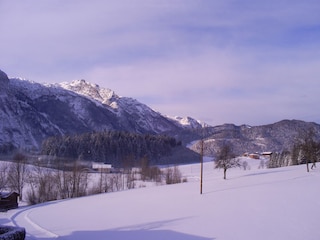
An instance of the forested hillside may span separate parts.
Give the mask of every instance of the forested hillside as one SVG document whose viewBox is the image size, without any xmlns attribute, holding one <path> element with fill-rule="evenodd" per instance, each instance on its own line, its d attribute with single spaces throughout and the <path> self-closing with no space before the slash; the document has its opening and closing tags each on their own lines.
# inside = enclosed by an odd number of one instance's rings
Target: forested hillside
<svg viewBox="0 0 320 240">
<path fill-rule="evenodd" d="M 52 84 L 42 84 L 17 78 L 10 78 L 4 73 L 0 69 L 0 155 L 9 155 L 16 151 L 34 152 L 39 150 L 43 141 L 49 137 L 54 136 L 74 135 L 93 132 L 108 131 L 118 131 L 131 132 L 139 134 L 166 134 L 172 136 L 179 136 L 182 132 L 189 137 L 195 135 L 191 132 L 196 129 L 201 129 L 202 125 L 192 118 L 180 119 L 173 119 L 165 116 L 133 98 L 119 96 L 109 89 L 99 87 L 98 85 L 89 83 L 84 80 L 76 80 L 70 83 Z"/>
<path fill-rule="evenodd" d="M 145 157 L 149 159 L 150 164 L 159 164 L 182 163 L 193 162 L 198 161 L 199 158 L 197 154 L 182 146 L 181 142 L 172 137 L 160 135 L 140 134 L 116 131 L 103 131 L 105 132 L 87 133 L 79 135 L 69 136 L 59 136 L 49 138 L 43 142 L 42 149 L 42 154 L 52 156 L 68 159 L 71 161 L 75 160 L 92 161 L 110 163 L 116 166 L 120 166 L 124 164 L 128 164 L 132 166 L 136 166 L 140 164 L 141 159 Z M 173 161 L 173 157 L 177 152 L 179 156 L 176 156 Z"/>
<path fill-rule="evenodd" d="M 218 126 L 210 127 L 205 128 L 204 150 L 204 154 L 208 156 L 216 156 L 219 152 L 222 146 L 227 143 L 232 147 L 233 151 L 236 155 L 241 155 L 245 153 L 252 153 L 268 151 L 273 152 L 291 151 L 295 144 L 299 143 L 303 138 L 304 140 L 306 134 L 311 131 L 313 134 L 313 138 L 316 142 L 320 141 L 320 125 L 316 123 L 297 120 L 283 120 L 272 124 L 257 126 L 251 126 L 245 125 L 237 126 L 233 124 L 226 124 Z M 200 152 L 200 150 L 198 142 L 193 142 L 193 144 L 189 146 L 196 151 Z"/>
</svg>

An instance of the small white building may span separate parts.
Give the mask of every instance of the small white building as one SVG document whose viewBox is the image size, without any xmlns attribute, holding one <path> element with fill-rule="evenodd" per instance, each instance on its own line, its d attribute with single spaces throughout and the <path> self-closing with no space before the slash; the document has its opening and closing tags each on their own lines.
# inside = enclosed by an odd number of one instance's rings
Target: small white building
<svg viewBox="0 0 320 240">
<path fill-rule="evenodd" d="M 272 154 L 272 152 L 262 152 L 261 155 L 266 156 L 271 156 Z"/>
<path fill-rule="evenodd" d="M 98 162 L 93 162 L 92 165 L 92 169 L 96 171 L 110 173 L 112 169 L 112 165 L 110 164 Z"/>
</svg>

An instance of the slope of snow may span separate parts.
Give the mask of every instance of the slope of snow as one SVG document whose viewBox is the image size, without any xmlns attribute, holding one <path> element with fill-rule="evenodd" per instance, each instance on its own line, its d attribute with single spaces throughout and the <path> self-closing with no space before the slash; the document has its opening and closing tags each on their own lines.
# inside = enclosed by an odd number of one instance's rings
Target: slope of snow
<svg viewBox="0 0 320 240">
<path fill-rule="evenodd" d="M 54 95 L 60 94 L 64 94 L 65 90 L 61 87 L 57 85 L 53 84 L 43 84 L 35 82 L 31 80 L 20 78 L 10 78 L 10 82 L 9 83 L 12 89 L 17 89 L 28 96 L 29 97 L 33 99 L 37 98 L 40 96 L 53 94 Z"/>
<path fill-rule="evenodd" d="M 93 101 L 98 105 L 103 105 L 109 107 L 108 109 L 113 111 L 119 118 L 123 118 L 127 119 L 128 117 L 136 119 L 136 123 L 141 127 L 158 133 L 172 130 L 172 126 L 167 125 L 163 116 L 146 105 L 133 98 L 125 97 L 118 96 L 115 92 L 110 89 L 100 87 L 99 85 L 90 83 L 84 80 L 75 80 L 70 83 L 66 82 L 64 83 L 56 84 L 54 85 L 83 96 Z"/>
<path fill-rule="evenodd" d="M 182 126 L 186 127 L 184 128 L 196 129 L 204 127 L 208 127 L 209 125 L 205 123 L 201 123 L 201 121 L 193 119 L 194 118 L 188 117 L 181 117 L 177 116 L 173 117 L 169 116 L 164 116 L 166 117 L 181 125 Z"/>
<path fill-rule="evenodd" d="M 118 96 L 115 92 L 110 89 L 100 87 L 99 85 L 90 83 L 84 80 L 76 80 L 69 83 L 67 82 L 61 83 L 55 85 L 84 96 L 92 100 L 96 101 L 96 103 L 104 104 L 109 106 L 120 116 L 125 112 L 130 115 L 140 115 L 141 120 L 143 120 L 138 123 L 141 125 L 145 125 L 146 128 L 150 128 L 154 127 L 150 125 L 152 121 L 144 121 L 144 117 L 149 115 L 156 118 L 160 115 L 168 119 L 172 120 L 180 126 L 193 129 L 200 128 L 206 125 L 200 123 L 200 122 L 189 117 L 182 118 L 180 117 L 174 117 L 174 118 L 163 115 L 157 112 L 146 105 L 140 102 L 135 99 L 127 97 L 122 97 Z M 155 132 L 167 131 L 167 128 L 155 127 Z"/>
<path fill-rule="evenodd" d="M 145 239 L 160 240 L 164 239 L 177 240 L 229 240 L 236 239 L 257 240 L 267 240 L 288 239 L 292 240 L 311 239 L 320 239 L 320 231 L 318 227 L 318 222 L 320 214 L 320 190 L 319 186 L 320 178 L 320 173 L 319 169 L 309 173 L 306 172 L 305 166 L 298 166 L 274 169 L 257 169 L 259 161 L 250 161 L 251 170 L 230 169 L 227 173 L 227 180 L 222 179 L 222 171 L 213 170 L 213 162 L 205 162 L 204 170 L 203 195 L 199 194 L 199 176 L 200 168 L 199 164 L 181 166 L 180 169 L 188 179 L 188 183 L 155 187 L 151 187 L 98 195 L 70 200 L 59 201 L 28 207 L 24 207 L 1 214 L 0 224 L 11 225 L 16 225 L 27 228 L 27 239 L 66 239 L 70 240 L 101 239 L 120 239 L 124 240 Z"/>
<path fill-rule="evenodd" d="M 109 89 L 105 88 L 100 88 L 99 85 L 90 83 L 85 81 L 86 80 L 75 80 L 70 83 L 66 82 L 58 84 L 55 85 L 58 86 L 76 93 L 87 97 L 103 104 L 111 105 L 112 102 L 114 98 L 118 98 L 120 97 L 115 94 L 115 92 Z"/>
</svg>

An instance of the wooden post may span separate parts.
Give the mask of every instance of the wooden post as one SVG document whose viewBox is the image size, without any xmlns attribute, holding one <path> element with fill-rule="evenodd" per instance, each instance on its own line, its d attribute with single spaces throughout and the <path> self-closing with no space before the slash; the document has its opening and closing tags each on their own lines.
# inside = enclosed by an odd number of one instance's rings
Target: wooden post
<svg viewBox="0 0 320 240">
<path fill-rule="evenodd" d="M 203 145 L 204 143 L 203 138 L 200 143 L 201 143 L 201 146 L 200 159 L 201 166 L 200 167 L 201 171 L 200 169 L 200 194 L 202 194 L 203 182 Z"/>
</svg>

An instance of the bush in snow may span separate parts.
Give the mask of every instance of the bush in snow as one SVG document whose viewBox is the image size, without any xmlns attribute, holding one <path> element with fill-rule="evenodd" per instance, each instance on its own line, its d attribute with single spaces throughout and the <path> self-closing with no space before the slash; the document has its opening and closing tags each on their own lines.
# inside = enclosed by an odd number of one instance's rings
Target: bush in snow
<svg viewBox="0 0 320 240">
<path fill-rule="evenodd" d="M 174 184 L 181 183 L 182 181 L 182 175 L 178 167 L 176 166 L 172 168 L 167 168 L 164 172 L 165 177 L 166 181 L 166 184 Z"/>
<path fill-rule="evenodd" d="M 26 233 L 24 228 L 17 227 L 5 226 L 0 226 L 0 240 L 24 240 L 25 238 Z"/>
</svg>

